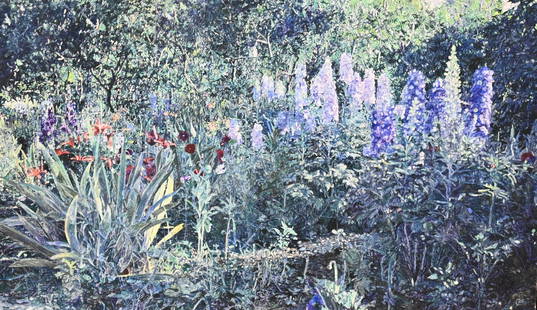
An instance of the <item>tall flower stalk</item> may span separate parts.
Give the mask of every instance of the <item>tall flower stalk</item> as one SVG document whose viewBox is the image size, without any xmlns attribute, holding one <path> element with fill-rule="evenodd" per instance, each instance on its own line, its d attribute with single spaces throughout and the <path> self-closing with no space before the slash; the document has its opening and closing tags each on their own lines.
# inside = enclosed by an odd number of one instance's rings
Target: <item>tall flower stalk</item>
<svg viewBox="0 0 537 310">
<path fill-rule="evenodd" d="M 473 76 L 473 84 L 470 93 L 469 101 L 470 105 L 468 116 L 467 118 L 466 131 L 470 136 L 482 138 L 487 138 L 489 134 L 490 130 L 492 107 L 493 85 L 493 71 L 485 66 L 476 71 Z"/>
<path fill-rule="evenodd" d="M 371 110 L 375 104 L 376 99 L 375 84 L 375 74 L 373 70 L 371 69 L 367 69 L 364 74 L 363 83 L 363 87 L 362 100 L 366 107 L 366 109 Z"/>
<path fill-rule="evenodd" d="M 256 123 L 253 127 L 251 134 L 251 138 L 252 148 L 257 151 L 262 150 L 264 147 L 264 137 L 262 132 L 263 128 L 260 124 Z"/>
<path fill-rule="evenodd" d="M 428 100 L 426 106 L 428 114 L 427 120 L 425 124 L 425 133 L 431 133 L 436 132 L 438 125 L 445 114 L 446 96 L 445 83 L 443 79 L 437 79 L 430 90 L 428 96 Z"/>
<path fill-rule="evenodd" d="M 403 124 L 403 128 L 406 135 L 416 134 L 422 134 L 425 128 L 426 116 L 426 101 L 425 78 L 421 72 L 413 69 L 409 74 L 407 82 L 403 90 L 400 103 L 404 109 L 402 120 Z"/>
<path fill-rule="evenodd" d="M 392 101 L 391 86 L 388 77 L 383 73 L 379 78 L 378 82 L 377 95 L 375 108 L 372 114 L 371 135 L 371 144 L 364 151 L 365 155 L 373 157 L 378 157 L 382 154 L 391 152 L 393 144 L 395 140 L 396 130 L 396 126 Z"/>
<path fill-rule="evenodd" d="M 329 57 L 327 57 L 319 73 L 314 79 L 312 87 L 312 96 L 315 102 L 322 105 L 322 116 L 325 123 L 339 122 L 339 109 L 335 83 L 333 77 L 332 65 Z"/>
<path fill-rule="evenodd" d="M 460 78 L 460 68 L 458 63 L 458 59 L 456 55 L 456 49 L 453 45 L 447 64 L 445 76 L 445 107 L 443 115 L 440 122 L 440 132 L 445 145 L 451 150 L 458 147 L 460 144 L 464 126 L 462 118 L 462 112 L 460 94 L 461 85 Z"/>
<path fill-rule="evenodd" d="M 48 107 L 45 112 L 41 119 L 40 127 L 40 132 L 39 139 L 41 143 L 45 144 L 49 142 L 53 139 L 56 134 L 56 130 L 57 118 L 54 112 L 52 107 Z"/>
</svg>

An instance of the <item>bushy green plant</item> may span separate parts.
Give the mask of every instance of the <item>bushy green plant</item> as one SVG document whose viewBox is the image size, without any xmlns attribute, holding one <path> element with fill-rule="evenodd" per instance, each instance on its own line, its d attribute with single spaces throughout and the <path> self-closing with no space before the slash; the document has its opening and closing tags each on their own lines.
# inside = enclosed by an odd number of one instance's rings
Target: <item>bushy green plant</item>
<svg viewBox="0 0 537 310">
<path fill-rule="evenodd" d="M 12 265 L 18 267 L 36 266 L 59 267 L 68 289 L 73 289 L 71 297 L 86 305 L 109 305 L 116 300 L 123 300 L 128 303 L 127 296 L 119 295 L 122 285 L 128 283 L 121 277 L 154 271 L 148 251 L 157 234 L 158 227 L 166 219 L 161 216 L 170 205 L 173 189 L 172 166 L 174 161 L 170 152 L 161 152 L 156 159 L 157 173 L 147 185 L 142 177 L 142 158 L 137 159 L 135 167 L 127 172 L 127 160 L 125 151 L 122 152 L 120 168 L 110 171 L 99 160 L 92 164 L 88 164 L 80 178 L 68 172 L 59 158 L 42 147 L 42 151 L 54 179 L 54 191 L 45 187 L 9 181 L 9 184 L 36 204 L 37 209 L 21 204 L 27 215 L 14 222 L 0 223 L 1 232 L 45 258 L 20 259 Z M 159 244 L 168 240 L 181 229 L 181 224 L 170 231 Z M 22 227 L 29 236 L 12 227 L 13 225 Z M 98 159 L 98 146 L 95 155 Z"/>
</svg>

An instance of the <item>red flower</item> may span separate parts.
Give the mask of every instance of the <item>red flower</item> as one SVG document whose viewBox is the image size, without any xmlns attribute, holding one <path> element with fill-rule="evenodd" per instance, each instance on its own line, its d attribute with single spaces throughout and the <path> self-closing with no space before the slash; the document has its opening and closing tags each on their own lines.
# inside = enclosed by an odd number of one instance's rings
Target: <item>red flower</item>
<svg viewBox="0 0 537 310">
<path fill-rule="evenodd" d="M 144 158 L 143 163 L 146 165 L 152 164 L 154 162 L 154 158 L 152 157 L 146 157 L 148 158 Z"/>
<path fill-rule="evenodd" d="M 200 176 L 204 176 L 205 174 L 206 173 L 202 172 L 198 169 L 195 169 L 193 170 L 194 174 L 198 175 L 199 174 Z"/>
<path fill-rule="evenodd" d="M 196 150 L 196 148 L 195 144 L 187 144 L 185 147 L 185 152 L 190 153 L 188 154 L 193 154 Z"/>
<path fill-rule="evenodd" d="M 153 145 L 157 143 L 157 141 L 159 138 L 159 136 L 154 129 L 151 131 L 146 133 L 146 141 L 149 145 Z"/>
<path fill-rule="evenodd" d="M 60 156 L 64 155 L 71 154 L 71 152 L 61 149 L 55 149 L 55 151 L 56 155 Z"/>
<path fill-rule="evenodd" d="M 148 165 L 145 167 L 146 171 L 146 176 L 143 177 L 148 181 L 151 181 L 156 174 L 156 166 L 152 164 L 150 165 Z"/>
<path fill-rule="evenodd" d="M 180 131 L 178 135 L 178 137 L 181 141 L 186 142 L 189 138 L 190 136 L 188 132 L 186 131 Z"/>
<path fill-rule="evenodd" d="M 226 145 L 227 143 L 231 141 L 231 138 L 229 136 L 225 135 L 226 136 L 222 137 L 220 144 L 222 146 Z"/>
<path fill-rule="evenodd" d="M 222 159 L 224 155 L 224 150 L 220 149 L 219 149 L 217 150 L 216 151 L 217 155 L 216 159 L 217 157 L 218 162 L 220 162 L 221 164 L 222 160 Z"/>
<path fill-rule="evenodd" d="M 93 125 L 93 129 L 94 135 L 97 135 L 105 133 L 105 131 L 113 129 L 112 128 L 112 127 L 106 124 L 103 124 L 99 121 L 101 120 L 97 120 L 96 124 Z"/>
<path fill-rule="evenodd" d="M 531 163 L 535 162 L 536 158 L 533 153 L 534 152 L 526 152 L 521 155 L 521 161 L 526 162 L 526 161 Z"/>
<path fill-rule="evenodd" d="M 70 137 L 68 141 L 61 143 L 60 146 L 71 146 L 69 147 L 74 148 L 75 144 L 75 142 L 74 138 Z"/>
<path fill-rule="evenodd" d="M 27 176 L 40 179 L 42 175 L 46 174 L 47 173 L 46 169 L 45 171 L 42 165 L 40 167 L 30 168 L 27 171 Z"/>
</svg>

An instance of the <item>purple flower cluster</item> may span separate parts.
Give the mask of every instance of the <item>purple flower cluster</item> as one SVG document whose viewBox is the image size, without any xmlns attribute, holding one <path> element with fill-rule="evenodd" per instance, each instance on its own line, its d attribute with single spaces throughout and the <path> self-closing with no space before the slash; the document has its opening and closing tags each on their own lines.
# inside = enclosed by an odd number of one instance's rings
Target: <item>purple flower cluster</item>
<svg viewBox="0 0 537 310">
<path fill-rule="evenodd" d="M 66 109 L 65 118 L 60 129 L 63 132 L 69 134 L 77 133 L 79 130 L 78 111 L 77 113 L 76 105 L 74 102 L 70 102 L 72 103 L 67 104 Z"/>
<path fill-rule="evenodd" d="M 379 78 L 377 92 L 376 104 L 375 109 L 372 114 L 371 137 L 371 144 L 364 151 L 365 155 L 373 157 L 378 157 L 383 153 L 391 151 L 391 147 L 395 139 L 396 133 L 396 126 L 392 101 L 391 86 L 388 77 L 383 73 Z"/>
<path fill-rule="evenodd" d="M 370 109 L 375 105 L 375 100 L 376 96 L 375 91 L 375 74 L 373 70 L 369 69 L 368 68 L 365 72 L 363 80 L 363 87 L 362 100 L 367 108 Z"/>
<path fill-rule="evenodd" d="M 349 97 L 350 101 L 350 109 L 351 113 L 357 113 L 361 108 L 363 102 L 364 88 L 364 84 L 358 72 L 354 72 L 353 77 L 348 87 L 347 93 Z"/>
<path fill-rule="evenodd" d="M 421 72 L 413 69 L 409 74 L 407 82 L 403 90 L 402 96 L 400 104 L 404 107 L 404 111 L 402 119 L 404 130 L 406 134 L 411 134 L 414 132 L 422 133 L 425 128 L 426 116 L 426 103 L 425 78 Z"/>
<path fill-rule="evenodd" d="M 56 130 L 57 118 L 54 112 L 52 107 L 51 107 L 46 110 L 46 111 L 44 115 L 42 116 L 41 121 L 40 128 L 41 126 L 40 134 L 39 138 L 40 142 L 45 144 L 52 140 L 56 134 Z"/>
<path fill-rule="evenodd" d="M 350 85 L 352 81 L 354 78 L 353 63 L 351 55 L 347 53 L 343 53 L 340 58 L 339 73 L 340 78 L 345 84 Z"/>
<path fill-rule="evenodd" d="M 466 131 L 470 136 L 482 138 L 487 138 L 490 131 L 492 107 L 493 86 L 493 71 L 486 66 L 479 69 L 474 73 L 472 83 L 473 81 L 472 89 L 471 87 L 469 100 L 470 106 L 466 122 Z"/>
<path fill-rule="evenodd" d="M 428 96 L 428 100 L 426 104 L 426 109 L 428 113 L 428 117 L 424 128 L 426 133 L 433 132 L 437 124 L 441 121 L 446 120 L 445 115 L 446 99 L 447 95 L 445 87 L 445 81 L 442 79 L 437 79 L 430 90 Z"/>
<path fill-rule="evenodd" d="M 333 77 L 332 67 L 330 59 L 327 57 L 321 69 L 318 74 L 314 79 L 311 91 L 313 99 L 317 103 L 322 103 L 322 115 L 325 123 L 338 122 L 339 120 L 339 109 L 335 83 Z"/>
</svg>

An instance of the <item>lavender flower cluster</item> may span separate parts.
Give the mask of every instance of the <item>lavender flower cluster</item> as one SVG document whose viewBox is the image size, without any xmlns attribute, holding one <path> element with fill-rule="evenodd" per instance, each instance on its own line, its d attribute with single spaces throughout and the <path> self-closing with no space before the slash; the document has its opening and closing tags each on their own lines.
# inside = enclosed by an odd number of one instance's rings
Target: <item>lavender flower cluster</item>
<svg viewBox="0 0 537 310">
<path fill-rule="evenodd" d="M 312 98 L 317 105 L 322 105 L 322 116 L 325 123 L 339 122 L 339 108 L 335 82 L 333 78 L 332 64 L 329 58 L 327 57 L 320 71 L 313 81 L 311 88 L 311 92 Z"/>
<path fill-rule="evenodd" d="M 72 103 L 67 104 L 66 109 L 65 118 L 62 123 L 62 125 L 60 129 L 63 133 L 70 134 L 77 134 L 79 130 L 79 125 L 78 112 L 76 108 L 76 104 L 74 102 L 70 102 Z"/>
</svg>

